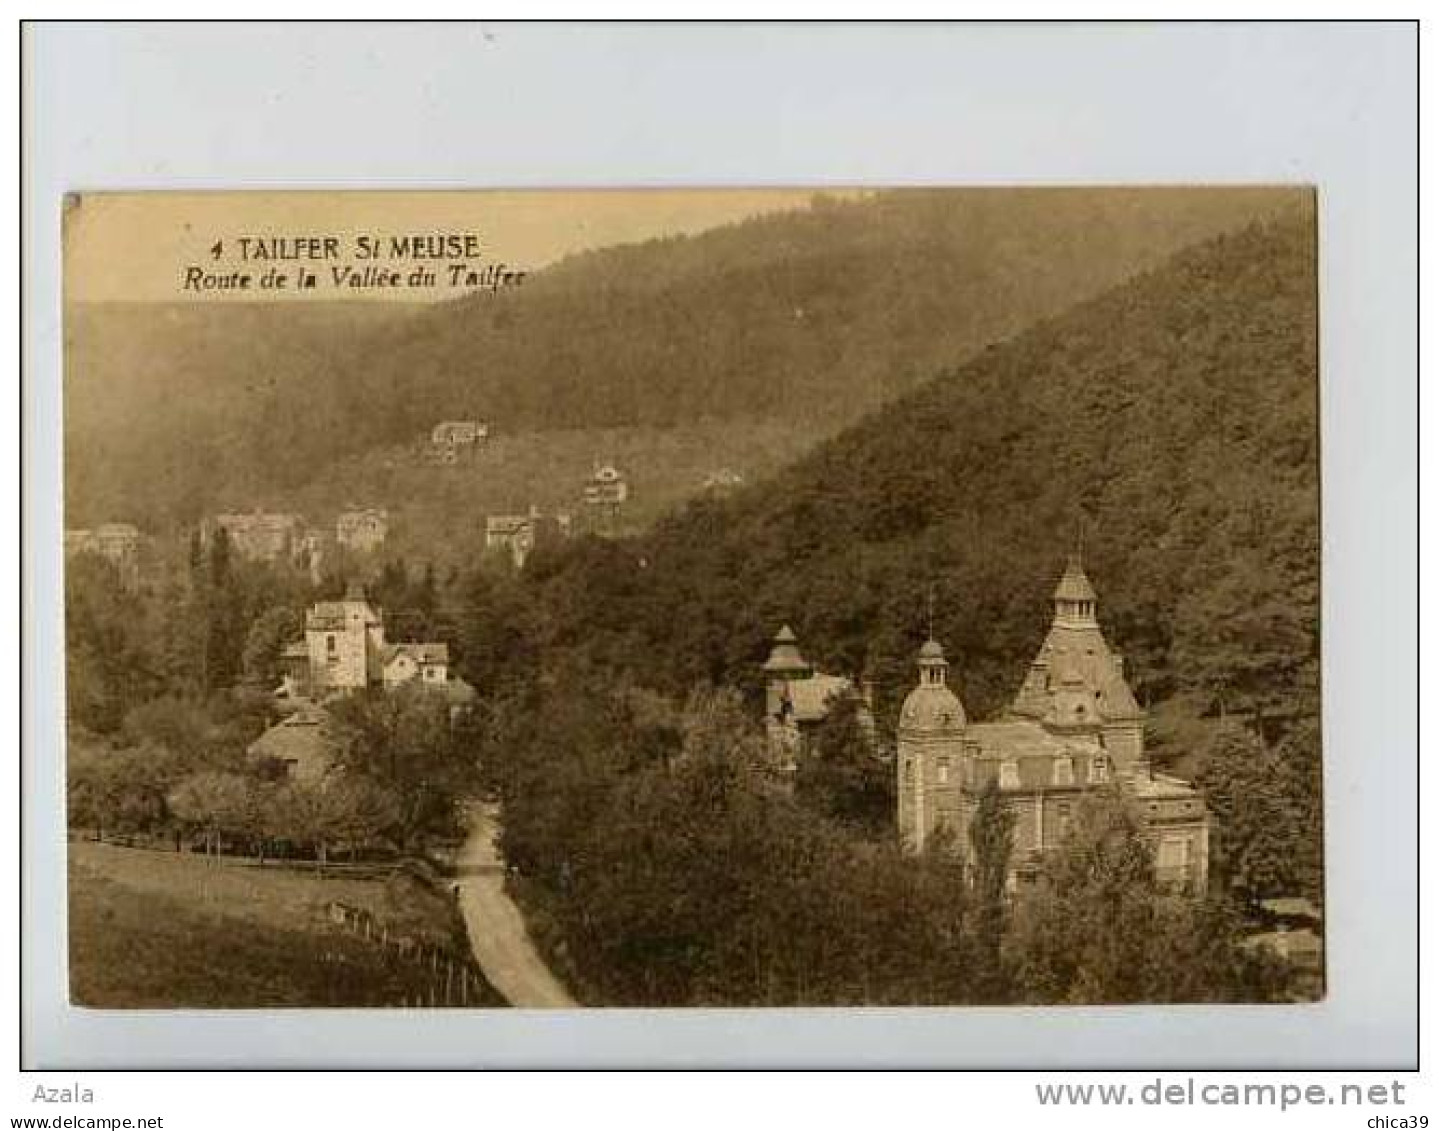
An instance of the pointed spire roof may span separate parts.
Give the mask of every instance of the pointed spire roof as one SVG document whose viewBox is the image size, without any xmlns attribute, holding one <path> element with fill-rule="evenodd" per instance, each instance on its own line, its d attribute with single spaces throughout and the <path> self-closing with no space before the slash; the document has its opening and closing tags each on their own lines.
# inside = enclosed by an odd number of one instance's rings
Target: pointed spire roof
<svg viewBox="0 0 1439 1131">
<path fill-rule="evenodd" d="M 1145 714 L 1128 686 L 1119 657 L 1111 651 L 1096 617 L 1097 596 L 1077 553 L 1071 555 L 1054 593 L 1054 618 L 1048 634 L 1011 706 L 1013 712 L 1065 729 L 1098 727 L 1109 721 L 1140 720 Z"/>
<path fill-rule="evenodd" d="M 1054 592 L 1054 601 L 1097 601 L 1097 595 L 1084 570 L 1079 553 L 1070 555 L 1063 573 Z"/>
<path fill-rule="evenodd" d="M 763 667 L 764 672 L 778 675 L 789 674 L 801 675 L 810 673 L 810 666 L 803 657 L 799 649 L 796 635 L 788 625 L 784 625 L 775 636 L 770 655 Z"/>
</svg>

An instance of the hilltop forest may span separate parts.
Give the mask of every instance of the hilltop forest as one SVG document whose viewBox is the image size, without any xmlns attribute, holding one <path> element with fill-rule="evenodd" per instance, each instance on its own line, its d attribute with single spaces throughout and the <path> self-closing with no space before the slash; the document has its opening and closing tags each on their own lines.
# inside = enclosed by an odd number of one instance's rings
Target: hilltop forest
<svg viewBox="0 0 1439 1131">
<path fill-rule="evenodd" d="M 866 674 L 895 693 L 909 685 L 913 652 L 924 636 L 927 590 L 936 587 L 936 624 L 967 704 L 983 716 L 1010 696 L 1048 620 L 1053 582 L 1080 537 L 1105 623 L 1144 699 L 1192 696 L 1207 710 L 1279 710 L 1317 680 L 1318 544 L 1316 331 L 1312 231 L 1298 220 L 1259 224 L 1201 245 L 1155 270 L 985 352 L 868 418 L 771 480 L 729 500 L 697 500 L 634 543 L 579 542 L 534 565 L 532 578 L 551 614 L 552 644 L 585 651 L 606 666 L 643 666 L 647 681 L 674 690 L 702 681 L 751 684 L 775 629 L 792 623 L 811 659 L 833 670 Z"/>
<path fill-rule="evenodd" d="M 388 475 L 382 469 L 439 420 L 482 417 L 502 436 L 573 435 L 558 450 L 583 474 L 591 457 L 623 457 L 651 497 L 677 478 L 693 481 L 700 448 L 709 468 L 731 465 L 753 479 L 982 348 L 1158 263 L 1178 248 L 1261 216 L 1305 207 L 1306 194 L 1276 189 L 1008 190 L 889 191 L 850 203 L 818 195 L 810 209 L 766 215 L 711 231 L 579 254 L 537 273 L 520 289 L 437 304 L 76 304 L 66 311 L 66 524 L 132 521 L 156 533 L 214 510 L 306 506 L 313 521 L 347 502 L 388 506 L 404 523 L 408 506 L 428 493 L 424 474 Z M 492 487 L 498 468 L 486 468 L 452 492 L 471 511 L 514 509 L 529 502 L 515 485 Z M 574 467 L 541 478 L 532 489 L 541 503 L 573 489 Z M 773 445 L 756 452 L 751 424 L 773 433 Z M 449 527 L 420 519 L 415 544 Z"/>
</svg>

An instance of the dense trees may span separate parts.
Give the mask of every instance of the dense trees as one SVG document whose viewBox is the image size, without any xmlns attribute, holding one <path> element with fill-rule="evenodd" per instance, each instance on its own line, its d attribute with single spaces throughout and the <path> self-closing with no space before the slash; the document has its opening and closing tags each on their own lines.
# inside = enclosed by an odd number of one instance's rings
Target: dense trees
<svg viewBox="0 0 1439 1131">
<path fill-rule="evenodd" d="M 348 780 L 370 783 L 388 797 L 393 808 L 392 833 L 398 845 L 407 849 L 422 850 L 428 841 L 458 833 L 456 802 L 477 780 L 474 735 L 461 718 L 452 719 L 447 697 L 416 684 L 397 690 L 370 690 L 341 698 L 330 704 L 330 730 L 336 746 L 336 763 Z"/>
<path fill-rule="evenodd" d="M 1003 948 L 1007 910 L 1007 882 L 1013 858 L 1015 815 L 1004 802 L 996 782 L 990 782 L 981 795 L 968 831 L 969 847 L 973 863 L 971 877 L 974 896 L 978 964 L 976 972 L 977 988 L 985 999 L 1001 1001 L 1008 991 Z M 940 851 L 950 847 L 941 843 Z"/>
<path fill-rule="evenodd" d="M 1239 896 L 1251 909 L 1268 897 L 1301 893 L 1322 902 L 1322 818 L 1316 719 L 1304 719 L 1280 743 L 1270 746 L 1249 726 L 1233 719 L 1216 728 L 1199 754 L 1200 768 L 1198 779 L 1215 822 L 1209 862 L 1216 881 Z"/>
<path fill-rule="evenodd" d="M 67 820 L 72 827 L 90 829 L 98 839 L 108 835 L 147 832 L 163 826 L 167 816 L 167 793 L 170 783 L 179 779 L 175 757 L 161 746 L 140 746 L 116 750 L 93 738 L 73 733 L 68 750 L 67 783 Z"/>
<path fill-rule="evenodd" d="M 925 628 L 924 592 L 932 582 L 940 599 L 935 618 L 968 708 L 982 717 L 1008 699 L 1048 617 L 1050 592 L 1066 554 L 1081 531 L 1107 630 L 1122 649 L 1142 699 L 1188 694 L 1199 710 L 1245 714 L 1291 700 L 1317 670 L 1318 525 L 1312 231 L 1301 224 L 1250 228 L 1184 254 L 1165 267 L 1017 337 L 883 410 L 779 476 L 761 492 L 695 503 L 632 545 L 578 543 L 535 579 L 537 602 L 555 613 L 547 640 L 622 668 L 643 663 L 649 680 L 679 694 L 698 680 L 750 686 L 777 625 L 792 620 L 811 661 L 873 677 L 890 712 L 912 680 L 912 657 Z"/>
<path fill-rule="evenodd" d="M 1269 832 L 1316 888 L 1320 853 L 1318 747 L 1319 569 L 1313 231 L 1301 222 L 1255 225 L 1184 253 L 1163 267 L 1012 339 L 884 409 L 779 476 L 761 492 L 695 502 L 642 539 L 616 544 L 579 543 L 524 582 L 550 619 L 536 623 L 544 649 L 563 650 L 680 696 L 697 681 L 744 687 L 757 698 L 767 640 L 786 621 L 798 630 L 807 658 L 829 670 L 864 674 L 875 682 L 880 722 L 890 722 L 913 678 L 913 655 L 926 630 L 924 592 L 932 582 L 939 597 L 935 623 L 969 714 L 983 718 L 1007 703 L 1045 628 L 1054 580 L 1077 533 L 1084 532 L 1086 566 L 1100 593 L 1100 616 L 1142 704 L 1170 706 L 1188 718 L 1235 718 L 1260 731 L 1276 758 L 1269 789 L 1283 814 Z M 1221 826 L 1235 812 L 1219 804 Z"/>
<path fill-rule="evenodd" d="M 969 875 L 943 847 L 923 858 L 902 858 L 892 838 L 874 843 L 854 835 L 854 828 L 777 789 L 757 726 L 725 695 L 704 689 L 688 697 L 677 728 L 653 726 L 660 712 L 573 670 L 548 690 L 513 704 L 489 759 L 505 798 L 502 846 L 519 873 L 517 889 L 550 953 L 588 999 L 615 1005 L 894 1004 L 1026 1001 L 1253 1000 L 1279 992 L 1278 973 L 1236 947 L 1238 923 L 1223 907 L 1163 897 L 1128 809 L 1104 799 L 1082 814 L 1068 850 L 1047 865 L 1037 891 L 1005 894 L 1010 822 L 998 794 L 988 795 L 976 839 L 979 863 Z"/>
<path fill-rule="evenodd" d="M 105 734 L 118 728 L 128 708 L 158 695 L 166 686 L 161 651 L 137 631 L 134 602 L 121 586 L 119 577 L 108 563 L 91 555 L 80 555 L 69 562 L 66 573 L 66 617 L 65 624 L 66 686 L 69 718 L 74 724 Z"/>
<path fill-rule="evenodd" d="M 560 686 L 517 707 L 492 760 L 505 796 L 503 846 L 518 869 L 538 925 L 574 980 L 595 1000 L 625 1004 L 775 1004 L 944 1000 L 964 977 L 964 890 L 953 870 L 900 860 L 892 844 L 867 845 L 779 790 L 761 733 L 732 696 L 702 688 L 689 697 L 674 728 L 649 701 L 571 672 Z"/>
<path fill-rule="evenodd" d="M 284 606 L 275 606 L 262 613 L 250 626 L 246 635 L 240 665 L 244 681 L 251 686 L 268 692 L 278 685 L 281 673 L 280 658 L 284 646 L 300 637 L 303 624 L 303 618 L 295 608 Z"/>
<path fill-rule="evenodd" d="M 352 775 L 316 781 L 287 783 L 277 788 L 266 810 L 265 836 L 311 849 L 319 866 L 323 866 L 335 848 L 342 847 L 351 851 L 373 848 L 394 834 L 400 824 L 400 806 L 394 795 L 368 778 Z"/>
<path fill-rule="evenodd" d="M 1283 990 L 1283 971 L 1263 956 L 1238 947 L 1238 923 L 1227 904 L 1168 895 L 1157 885 L 1148 848 L 1141 841 L 1135 816 L 1117 792 L 1092 794 L 1078 806 L 1066 846 L 1045 859 L 1036 890 L 1018 906 L 1011 959 L 1017 990 L 1024 1000 L 1042 1003 L 1270 1000 Z"/>
<path fill-rule="evenodd" d="M 1143 701 L 1182 716 L 1195 739 L 1179 749 L 1198 769 L 1215 818 L 1215 886 L 1251 905 L 1271 893 L 1320 890 L 1317 494 L 1312 230 L 1278 221 L 1220 239 L 923 384 L 904 349 L 803 365 L 811 404 L 831 367 L 856 383 L 891 365 L 889 392 L 912 391 L 758 489 L 694 502 L 641 538 L 580 538 L 536 552 L 522 574 L 474 569 L 452 578 L 390 562 L 376 581 L 382 604 L 409 619 L 395 635 L 433 635 L 454 645 L 456 668 L 485 696 L 473 721 L 455 727 L 442 700 L 423 695 L 358 695 L 333 707 L 342 776 L 323 786 L 281 786 L 242 757 L 265 720 L 261 689 L 275 682 L 279 649 L 315 592 L 304 577 L 234 560 L 220 538 L 130 596 L 101 563 L 78 560 L 66 578 L 71 722 L 99 737 L 72 756 L 72 819 L 107 830 L 179 827 L 256 851 L 284 839 L 324 855 L 361 842 L 417 850 L 455 831 L 455 798 L 483 782 L 505 797 L 503 844 L 545 942 L 590 997 L 623 1004 L 1230 999 L 1273 993 L 1272 973 L 1234 947 L 1235 913 L 1225 901 L 1182 902 L 1161 895 L 1128 811 L 1114 803 L 1094 805 L 1036 880 L 1039 899 L 1004 891 L 1012 830 L 998 795 L 983 798 L 968 874 L 944 854 L 901 860 L 890 833 L 892 778 L 851 704 L 838 704 L 787 789 L 752 718 L 765 646 L 779 623 L 794 622 L 809 660 L 875 681 L 881 736 L 910 685 L 928 585 L 941 596 L 935 622 L 971 716 L 983 717 L 1008 699 L 1044 628 L 1050 587 L 1074 531 L 1083 530 L 1105 625 Z M 623 401 L 628 374 L 610 407 L 627 418 L 646 409 Z M 708 386 L 676 388 L 670 411 Z M 755 396 L 776 384 L 767 358 Z M 607 297 L 630 317 L 634 295 Z M 559 287 L 555 311 L 579 300 Z"/>
<path fill-rule="evenodd" d="M 892 761 L 881 754 L 890 744 L 881 742 L 873 724 L 861 712 L 861 701 L 846 695 L 833 702 L 830 713 L 817 729 L 808 754 L 798 766 L 795 788 L 797 798 L 850 830 L 874 836 L 894 835 L 894 770 Z"/>
<path fill-rule="evenodd" d="M 66 504 L 77 525 L 131 512 L 147 526 L 192 519 L 230 499 L 289 497 L 322 471 L 379 446 L 409 442 L 440 420 L 484 414 L 511 434 L 535 428 L 601 429 L 699 420 L 792 418 L 816 425 L 851 419 L 993 342 L 1158 262 L 1176 248 L 1300 200 L 1300 194 L 1269 190 L 1006 191 L 898 192 L 851 204 L 758 218 L 686 239 L 658 240 L 581 255 L 536 275 L 517 291 L 402 311 L 352 303 L 85 307 L 67 313 Z"/>
</svg>

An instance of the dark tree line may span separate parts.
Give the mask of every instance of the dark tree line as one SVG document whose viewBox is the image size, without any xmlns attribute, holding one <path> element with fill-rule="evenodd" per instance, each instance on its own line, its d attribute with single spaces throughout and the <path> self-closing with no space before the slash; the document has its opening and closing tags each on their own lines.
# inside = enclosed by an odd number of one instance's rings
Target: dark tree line
<svg viewBox="0 0 1439 1131">
<path fill-rule="evenodd" d="M 1012 820 L 992 795 L 975 825 L 978 873 L 968 874 L 942 849 L 921 858 L 903 858 L 893 838 L 861 837 L 827 792 L 782 788 L 757 725 L 734 694 L 703 689 L 666 708 L 575 667 L 497 708 L 484 739 L 485 762 L 504 798 L 503 849 L 518 873 L 512 882 L 545 949 L 588 1001 L 628 1005 L 947 1004 L 972 1002 L 1262 1000 L 1282 993 L 1283 971 L 1238 946 L 1237 922 L 1219 904 L 1166 898 L 1156 886 L 1147 854 L 1122 804 L 1101 798 L 1043 877 L 1044 897 L 1014 898 L 1005 891 Z"/>
<path fill-rule="evenodd" d="M 1099 596 L 1101 620 L 1142 703 L 1189 724 L 1180 742 L 1156 740 L 1157 756 L 1175 756 L 1213 792 L 1221 878 L 1250 899 L 1281 890 L 1320 895 L 1319 567 L 1313 233 L 1304 223 L 1274 221 L 1217 239 L 1001 345 L 874 415 L 766 484 L 731 498 L 696 500 L 640 540 L 579 540 L 547 557 L 521 579 L 533 614 L 531 654 L 573 655 L 676 697 L 701 681 L 743 688 L 758 704 L 763 659 L 777 626 L 792 623 L 811 662 L 875 681 L 880 725 L 888 726 L 914 679 L 913 656 L 927 632 L 925 595 L 932 582 L 939 597 L 934 624 L 950 658 L 952 679 L 972 717 L 987 717 L 1007 703 L 1044 635 L 1056 576 L 1079 534 Z M 1238 788 L 1216 734 L 1252 733 L 1267 755 L 1251 767 L 1263 780 Z"/>
<path fill-rule="evenodd" d="M 204 542 L 197 536 L 179 553 L 148 570 L 138 591 L 126 590 L 108 562 L 83 554 L 68 563 L 66 582 L 67 686 L 70 736 L 67 771 L 70 822 L 97 835 L 139 836 L 261 855 L 297 851 L 323 857 L 340 846 L 350 852 L 422 851 L 431 843 L 458 835 L 455 803 L 473 788 L 474 735 L 463 715 L 451 721 L 445 697 L 426 692 L 363 695 L 333 704 L 329 723 L 342 771 L 320 782 L 283 782 L 280 767 L 248 753 L 250 745 L 279 717 L 271 692 L 279 685 L 281 648 L 300 636 L 309 603 L 343 594 L 346 579 L 329 576 L 317 584 L 293 568 L 237 560 L 222 530 Z M 430 568 L 411 573 L 400 563 L 387 563 L 374 589 L 419 620 L 413 631 L 422 637 L 450 626 L 456 613 Z"/>
</svg>

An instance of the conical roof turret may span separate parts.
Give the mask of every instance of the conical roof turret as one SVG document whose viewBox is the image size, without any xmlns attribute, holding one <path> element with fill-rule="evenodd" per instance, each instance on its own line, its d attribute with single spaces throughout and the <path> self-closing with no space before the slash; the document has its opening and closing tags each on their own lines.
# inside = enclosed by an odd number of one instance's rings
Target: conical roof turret
<svg viewBox="0 0 1439 1131">
<path fill-rule="evenodd" d="M 1054 595 L 1054 601 L 1093 602 L 1097 601 L 1097 595 L 1084 570 L 1080 556 L 1072 553 L 1068 558 L 1065 569 L 1057 585 Z"/>
<path fill-rule="evenodd" d="M 769 657 L 763 667 L 764 671 L 773 675 L 799 675 L 808 674 L 811 669 L 799 649 L 797 637 L 786 623 L 774 637 Z"/>
</svg>

